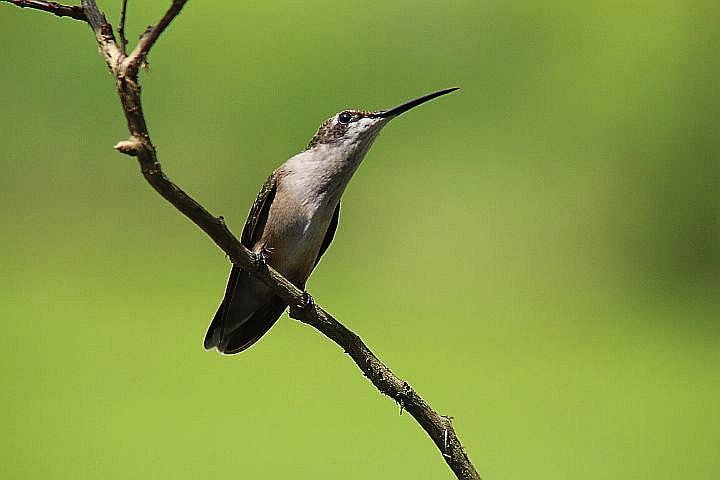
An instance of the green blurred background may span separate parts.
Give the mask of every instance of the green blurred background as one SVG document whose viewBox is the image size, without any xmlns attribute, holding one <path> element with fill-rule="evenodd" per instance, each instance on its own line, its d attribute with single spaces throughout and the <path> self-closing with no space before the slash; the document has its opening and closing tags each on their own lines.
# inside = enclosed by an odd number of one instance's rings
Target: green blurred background
<svg viewBox="0 0 720 480">
<path fill-rule="evenodd" d="M 718 478 L 720 474 L 720 56 L 720 3 L 712 1 L 571 2 L 567 1 L 203 2 L 192 0 L 153 51 L 150 71 L 142 77 L 147 118 L 167 174 L 239 233 L 260 184 L 274 167 L 303 148 L 321 121 L 343 107 L 383 108 L 438 88 L 459 85 L 463 90 L 411 112 L 384 130 L 347 191 L 337 238 L 308 284 L 317 301 L 358 332 L 398 374 L 413 384 L 440 412 L 451 415 L 473 461 L 486 479 Z M 3 3 L 0 7 L 3 73 L 0 79 L 2 262 L 1 408 L 0 477 L 24 479 L 51 478 L 451 478 L 451 474 L 424 432 L 390 400 L 378 394 L 343 353 L 313 329 L 283 317 L 267 337 L 243 355 L 228 358 L 202 351 L 201 340 L 224 289 L 229 263 L 213 243 L 146 185 L 134 161 L 111 150 L 127 134 L 111 80 L 86 25 Z M 160 16 L 168 2 L 130 2 L 129 27 L 132 39 Z M 99 2 L 116 20 L 120 2 Z"/>
</svg>

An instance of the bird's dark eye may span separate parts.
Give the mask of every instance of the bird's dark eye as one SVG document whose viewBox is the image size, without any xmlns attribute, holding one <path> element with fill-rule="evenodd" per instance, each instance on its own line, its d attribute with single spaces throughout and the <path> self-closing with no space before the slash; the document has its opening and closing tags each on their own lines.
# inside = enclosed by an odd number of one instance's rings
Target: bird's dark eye
<svg viewBox="0 0 720 480">
<path fill-rule="evenodd" d="M 345 111 L 340 113 L 338 117 L 338 121 L 345 124 L 349 123 L 352 118 L 352 114 L 349 112 Z"/>
</svg>

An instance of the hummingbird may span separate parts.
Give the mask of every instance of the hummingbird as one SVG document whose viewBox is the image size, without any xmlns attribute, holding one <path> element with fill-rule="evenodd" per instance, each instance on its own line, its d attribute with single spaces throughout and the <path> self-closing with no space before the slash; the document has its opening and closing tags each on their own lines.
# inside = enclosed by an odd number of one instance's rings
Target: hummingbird
<svg viewBox="0 0 720 480">
<path fill-rule="evenodd" d="M 305 283 L 332 241 L 338 225 L 341 197 L 350 180 L 383 127 L 403 113 L 434 98 L 450 93 L 458 89 L 454 87 L 433 92 L 411 100 L 389 109 L 375 111 L 343 110 L 322 123 L 304 151 L 292 157 L 272 172 L 263 185 L 251 208 L 241 235 L 241 243 L 255 254 L 257 260 L 275 269 L 301 290 L 305 291 Z M 207 331 L 204 342 L 205 350 L 215 348 L 222 354 L 236 354 L 250 347 L 266 333 L 283 313 L 287 306 L 268 286 L 240 267 L 232 266 L 224 296 Z M 308 303 L 313 300 L 306 294 Z"/>
</svg>

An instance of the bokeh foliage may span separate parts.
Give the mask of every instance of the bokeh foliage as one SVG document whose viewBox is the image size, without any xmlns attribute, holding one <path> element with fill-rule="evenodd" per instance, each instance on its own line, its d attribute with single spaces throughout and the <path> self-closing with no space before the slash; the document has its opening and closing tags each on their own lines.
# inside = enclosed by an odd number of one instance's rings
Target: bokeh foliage
<svg viewBox="0 0 720 480">
<path fill-rule="evenodd" d="M 322 119 L 345 107 L 382 108 L 437 88 L 458 85 L 463 89 L 406 115 L 385 130 L 346 193 L 338 236 L 308 285 L 316 300 L 361 334 L 372 348 L 443 413 L 451 414 L 474 462 L 487 479 L 717 478 L 720 473 L 720 189 L 720 59 L 720 3 L 706 1 L 570 2 L 419 1 L 351 2 L 192 2 L 151 53 L 151 70 L 143 76 L 146 113 L 161 159 L 171 177 L 239 232 L 261 182 L 275 166 L 304 146 Z M 0 474 L 3 478 L 281 478 L 450 478 L 449 471 L 417 425 L 368 385 L 350 361 L 318 333 L 284 317 L 264 340 L 241 356 L 226 358 L 201 350 L 201 339 L 224 288 L 228 262 L 204 235 L 160 199 L 143 181 L 134 162 L 110 149 L 126 134 L 113 86 L 86 25 L 0 3 L 3 72 L 0 78 L 2 261 L 2 379 Z M 160 16 L 167 2 L 130 1 L 129 30 L 134 37 Z M 116 19 L 119 3 L 99 2 Z"/>
</svg>

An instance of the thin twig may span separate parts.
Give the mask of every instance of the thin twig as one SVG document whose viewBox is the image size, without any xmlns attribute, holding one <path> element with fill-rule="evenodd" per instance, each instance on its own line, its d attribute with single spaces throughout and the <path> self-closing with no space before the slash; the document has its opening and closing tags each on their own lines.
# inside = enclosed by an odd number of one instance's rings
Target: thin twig
<svg viewBox="0 0 720 480">
<path fill-rule="evenodd" d="M 60 17 L 70 17 L 82 21 L 88 21 L 81 6 L 60 4 L 55 2 L 36 0 L 0 0 L 11 3 L 22 8 L 28 8 L 48 12 Z"/>
<path fill-rule="evenodd" d="M 128 57 L 129 60 L 128 65 L 129 69 L 133 69 L 145 62 L 150 50 L 153 46 L 159 37 L 167 27 L 180 12 L 188 0 L 173 0 L 171 6 L 156 25 L 145 35 L 141 37 L 139 43 L 133 51 Z"/>
<path fill-rule="evenodd" d="M 120 17 L 118 25 L 118 34 L 120 46 L 121 51 L 123 55 L 126 55 L 126 48 L 128 43 L 126 37 L 125 30 L 127 3 L 128 0 L 122 0 Z"/>
<path fill-rule="evenodd" d="M 386 365 L 382 363 L 357 335 L 314 302 L 307 307 L 303 292 L 272 268 L 267 266 L 258 267 L 254 254 L 242 245 L 227 227 L 222 217 L 215 217 L 167 177 L 158 162 L 156 150 L 151 140 L 142 109 L 138 79 L 139 65 L 144 62 L 150 49 L 161 34 L 178 14 L 187 0 L 175 0 L 158 24 L 145 35 L 132 53 L 125 59 L 104 15 L 97 7 L 94 0 L 81 0 L 87 21 L 92 26 L 100 49 L 114 77 L 130 135 L 129 139 L 119 142 L 115 147 L 119 152 L 137 157 L 142 174 L 154 189 L 205 232 L 227 255 L 233 263 L 250 272 L 267 285 L 290 307 L 290 316 L 317 329 L 343 349 L 379 391 L 398 402 L 420 425 L 432 440 L 459 480 L 480 480 L 479 475 L 466 454 L 455 432 L 450 418 L 436 413 L 409 384 L 396 376 Z M 11 0 L 16 4 L 21 0 Z"/>
</svg>

